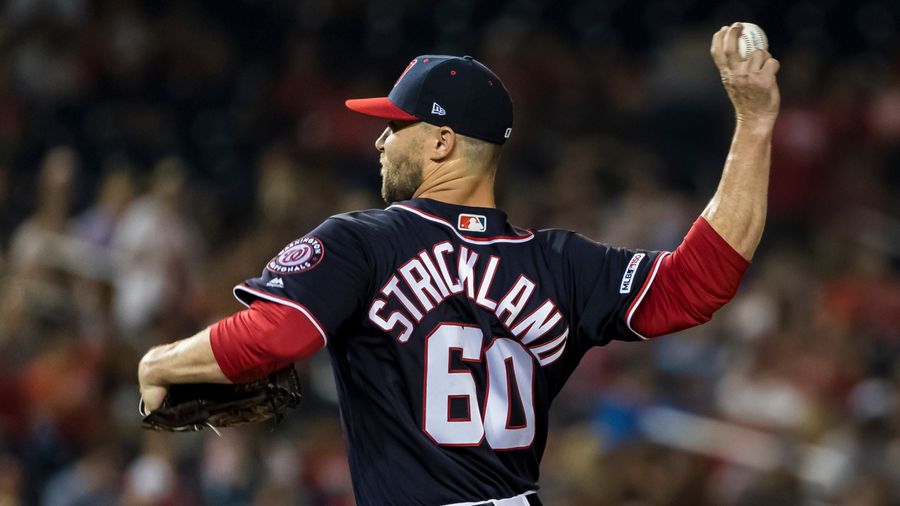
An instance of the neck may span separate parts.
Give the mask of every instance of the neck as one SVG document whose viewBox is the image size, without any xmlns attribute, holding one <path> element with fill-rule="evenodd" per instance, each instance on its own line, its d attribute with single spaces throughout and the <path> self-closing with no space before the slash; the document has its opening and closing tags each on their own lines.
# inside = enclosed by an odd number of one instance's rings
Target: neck
<svg viewBox="0 0 900 506">
<path fill-rule="evenodd" d="M 427 198 L 450 204 L 477 207 L 495 208 L 494 189 L 494 171 L 474 169 L 466 166 L 458 161 L 453 161 L 437 165 L 428 171 L 423 182 L 414 194 L 412 198 Z"/>
</svg>

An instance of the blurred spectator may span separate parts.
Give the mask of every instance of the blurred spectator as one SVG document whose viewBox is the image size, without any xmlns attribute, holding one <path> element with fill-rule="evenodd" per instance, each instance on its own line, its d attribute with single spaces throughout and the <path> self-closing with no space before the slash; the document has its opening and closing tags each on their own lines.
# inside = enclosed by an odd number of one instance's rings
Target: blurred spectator
<svg viewBox="0 0 900 506">
<path fill-rule="evenodd" d="M 196 490 L 190 486 L 187 478 L 180 474 L 176 468 L 175 455 L 170 439 L 173 434 L 144 433 L 141 452 L 130 464 L 125 472 L 120 504 L 128 506 L 175 506 L 195 504 L 199 498 L 192 495 L 191 491 Z"/>
<path fill-rule="evenodd" d="M 79 215 L 74 220 L 72 233 L 78 238 L 104 248 L 111 248 L 113 233 L 119 220 L 133 199 L 135 192 L 134 182 L 132 178 L 133 168 L 126 166 L 112 168 L 103 178 L 99 185 L 97 202 Z"/>
<path fill-rule="evenodd" d="M 34 213 L 23 221 L 12 234 L 8 260 L 8 281 L 2 301 L 5 326 L 4 332 L 9 336 L 22 333 L 21 337 L 38 338 L 32 334 L 36 330 L 27 322 L 64 321 L 70 316 L 70 275 L 77 260 L 69 246 L 70 205 L 78 167 L 77 153 L 67 147 L 58 147 L 49 151 L 45 157 L 38 175 L 38 187 L 37 204 Z"/>
<path fill-rule="evenodd" d="M 48 152 L 43 161 L 38 178 L 38 186 L 37 207 L 33 215 L 25 220 L 13 234 L 10 246 L 10 271 L 36 277 L 40 269 L 48 266 L 52 266 L 61 261 L 54 253 L 65 248 L 53 248 L 52 242 L 68 233 L 70 208 L 73 187 L 78 167 L 77 155 L 71 148 L 59 147 Z"/>
<path fill-rule="evenodd" d="M 93 450 L 84 457 L 68 468 L 60 472 L 48 482 L 42 502 L 44 506 L 74 506 L 87 504 L 101 506 L 118 504 L 119 485 L 118 472 L 120 467 L 115 448 L 108 445 Z"/>
<path fill-rule="evenodd" d="M 82 275 L 78 277 L 73 288 L 73 302 L 78 313 L 80 323 L 84 326 L 83 333 L 90 337 L 103 337 L 110 331 L 109 312 L 111 288 L 116 267 L 115 262 L 116 252 L 112 246 L 113 234 L 118 222 L 134 197 L 135 189 L 130 167 L 116 167 L 105 174 L 100 184 L 96 202 L 73 220 L 72 231 L 74 238 L 80 241 L 85 252 L 80 259 Z"/>
<path fill-rule="evenodd" d="M 253 503 L 259 506 L 282 504 L 287 497 L 294 498 L 293 502 L 301 504 L 310 503 L 299 480 L 302 475 L 302 460 L 296 449 L 296 445 L 291 440 L 284 438 L 275 438 L 264 443 L 263 450 L 264 467 L 262 471 L 262 482 Z"/>
<path fill-rule="evenodd" d="M 235 431 L 225 431 L 223 437 L 207 439 L 203 451 L 201 475 L 203 494 L 207 503 L 226 506 L 247 504 L 251 501 L 253 481 L 256 477 L 254 470 L 250 464 L 251 460 L 244 437 Z"/>
<path fill-rule="evenodd" d="M 196 292 L 200 266 L 202 261 L 203 249 L 192 220 L 187 213 L 186 183 L 188 175 L 182 161 L 176 158 L 169 158 L 159 161 L 152 172 L 149 192 L 130 205 L 116 225 L 112 240 L 119 261 L 114 282 L 114 318 L 126 337 L 138 337 L 160 318 L 175 318 L 190 311 Z"/>
</svg>

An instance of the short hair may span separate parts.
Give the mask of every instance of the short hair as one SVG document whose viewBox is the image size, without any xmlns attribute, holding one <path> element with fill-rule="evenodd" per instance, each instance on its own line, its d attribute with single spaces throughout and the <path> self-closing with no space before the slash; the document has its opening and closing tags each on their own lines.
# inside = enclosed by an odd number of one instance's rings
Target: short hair
<svg viewBox="0 0 900 506">
<path fill-rule="evenodd" d="M 496 170 L 499 160 L 501 154 L 502 146 L 491 142 L 459 134 L 457 134 L 457 138 L 463 142 L 459 143 L 461 150 L 461 155 L 474 165 L 483 167 L 487 169 Z"/>
</svg>

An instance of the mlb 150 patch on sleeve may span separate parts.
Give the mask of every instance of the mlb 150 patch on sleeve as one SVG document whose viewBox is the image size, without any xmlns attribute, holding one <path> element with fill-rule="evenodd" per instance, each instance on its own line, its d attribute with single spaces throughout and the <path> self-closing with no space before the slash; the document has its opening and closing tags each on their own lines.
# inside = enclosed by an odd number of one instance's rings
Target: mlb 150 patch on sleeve
<svg viewBox="0 0 900 506">
<path fill-rule="evenodd" d="M 643 253 L 635 253 L 628 263 L 620 285 L 620 294 L 630 293 L 632 288 L 634 277 L 641 262 L 646 255 Z"/>
<path fill-rule="evenodd" d="M 325 251 L 323 243 L 317 238 L 312 236 L 306 236 L 290 243 L 277 255 L 267 264 L 267 269 L 275 273 L 285 275 L 300 273 L 312 269 L 323 259 Z"/>
</svg>

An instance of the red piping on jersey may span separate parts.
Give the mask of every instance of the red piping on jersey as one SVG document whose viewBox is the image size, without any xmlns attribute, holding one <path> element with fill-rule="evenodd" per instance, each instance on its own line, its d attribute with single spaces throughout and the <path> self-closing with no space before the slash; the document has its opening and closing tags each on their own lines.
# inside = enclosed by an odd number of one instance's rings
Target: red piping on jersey
<svg viewBox="0 0 900 506">
<path fill-rule="evenodd" d="M 327 335 L 324 328 L 314 315 L 304 306 L 292 300 L 276 296 L 268 293 L 253 289 L 246 285 L 242 284 L 234 287 L 233 292 L 236 299 L 246 306 L 251 306 L 237 296 L 237 291 L 241 290 L 263 299 L 293 308 L 301 312 L 310 320 L 317 330 L 327 346 Z"/>
<path fill-rule="evenodd" d="M 749 263 L 715 231 L 703 217 L 697 219 L 683 241 L 673 253 L 660 255 L 642 291 L 632 304 L 627 314 L 627 324 L 629 329 L 641 338 L 659 336 L 702 324 L 710 320 L 714 312 L 733 298 Z"/>
<path fill-rule="evenodd" d="M 451 229 L 459 238 L 465 241 L 478 244 L 491 244 L 500 242 L 513 243 L 526 242 L 534 238 L 533 233 L 529 231 L 523 236 L 508 236 L 476 237 L 466 236 L 459 233 L 456 228 L 451 223 L 440 217 L 410 206 L 399 204 L 393 204 L 386 209 L 398 208 L 417 214 L 424 218 L 444 225 Z"/>
<path fill-rule="evenodd" d="M 651 271 L 634 300 L 633 300 L 626 313 L 626 325 L 633 333 L 643 340 L 648 339 L 636 331 L 632 328 L 631 321 L 634 313 L 640 305 L 649 288 L 653 283 L 658 271 L 662 259 L 670 254 L 669 252 L 662 252 L 657 258 L 654 263 Z"/>
</svg>

